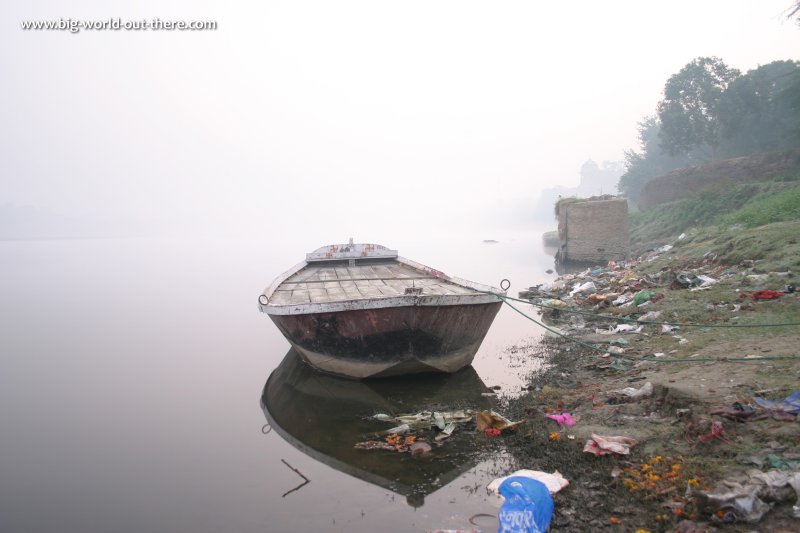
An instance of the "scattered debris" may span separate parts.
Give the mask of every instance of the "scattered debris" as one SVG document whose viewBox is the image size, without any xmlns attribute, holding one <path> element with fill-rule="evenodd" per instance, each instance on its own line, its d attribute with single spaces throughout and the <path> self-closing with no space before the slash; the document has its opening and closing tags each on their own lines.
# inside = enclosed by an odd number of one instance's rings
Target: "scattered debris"
<svg viewBox="0 0 800 533">
<path fill-rule="evenodd" d="M 781 400 L 769 400 L 759 397 L 755 397 L 754 400 L 757 404 L 773 412 L 778 411 L 793 415 L 800 414 L 800 390 L 798 390 Z"/>
<path fill-rule="evenodd" d="M 505 500 L 498 515 L 499 523 L 498 533 L 545 533 L 549 527 L 554 511 L 554 503 L 549 491 L 545 484 L 537 480 L 519 476 L 512 476 L 501 483 L 498 490 Z"/>
<path fill-rule="evenodd" d="M 536 480 L 543 483 L 552 495 L 569 485 L 569 481 L 560 474 L 557 470 L 552 473 L 547 472 L 522 469 L 505 476 L 495 479 L 487 485 L 487 490 L 495 494 L 499 495 L 499 488 L 502 483 L 509 478 L 514 477 L 523 477 Z"/>
<path fill-rule="evenodd" d="M 498 436 L 502 431 L 509 430 L 514 430 L 522 421 L 513 422 L 501 415 L 491 410 L 478 412 L 475 414 L 477 430 L 481 432 L 485 432 L 488 430 L 495 430 L 488 433 L 492 436 Z"/>
<path fill-rule="evenodd" d="M 651 396 L 653 393 L 653 386 L 651 382 L 646 382 L 641 388 L 629 387 L 621 389 L 609 391 L 613 398 L 619 402 L 620 399 L 625 398 L 632 400 L 637 400 Z"/>
<path fill-rule="evenodd" d="M 636 440 L 628 437 L 620 436 L 603 436 L 592 434 L 592 438 L 587 441 L 584 447 L 583 451 L 598 456 L 602 456 L 612 454 L 626 455 L 630 453 L 630 448 L 637 444 Z"/>
<path fill-rule="evenodd" d="M 800 471 L 788 472 L 780 470 L 771 470 L 764 472 L 757 470 L 751 470 L 743 474 L 733 476 L 720 482 L 713 492 L 699 492 L 695 495 L 699 509 L 711 516 L 713 520 L 725 523 L 740 521 L 756 524 L 772 508 L 771 504 L 795 500 L 794 512 L 795 518 L 800 518 L 800 502 L 797 501 L 800 496 Z"/>
<path fill-rule="evenodd" d="M 545 414 L 546 418 L 556 421 L 561 428 L 574 426 L 577 421 L 570 413 L 566 412 L 559 414 Z"/>
</svg>

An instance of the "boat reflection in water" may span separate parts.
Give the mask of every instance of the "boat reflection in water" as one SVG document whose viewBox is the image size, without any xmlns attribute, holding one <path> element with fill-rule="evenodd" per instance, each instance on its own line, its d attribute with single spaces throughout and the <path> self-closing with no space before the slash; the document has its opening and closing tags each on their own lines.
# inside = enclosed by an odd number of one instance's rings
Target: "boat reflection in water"
<svg viewBox="0 0 800 533">
<path fill-rule="evenodd" d="M 302 361 L 294 350 L 290 349 L 283 361 L 271 374 L 264 388 L 261 404 L 270 425 L 290 444 L 317 460 L 340 471 L 406 496 L 409 504 L 415 507 L 423 506 L 425 496 L 441 488 L 477 464 L 474 424 L 458 427 L 450 438 L 425 458 L 412 457 L 409 453 L 355 449 L 354 445 L 359 441 L 381 439 L 384 435 L 376 435 L 393 426 L 369 418 L 379 412 L 394 415 L 420 412 L 425 410 L 490 409 L 490 399 L 481 395 L 488 390 L 474 369 L 469 366 L 453 374 L 422 374 L 411 377 L 361 381 L 348 380 L 316 371 Z"/>
</svg>

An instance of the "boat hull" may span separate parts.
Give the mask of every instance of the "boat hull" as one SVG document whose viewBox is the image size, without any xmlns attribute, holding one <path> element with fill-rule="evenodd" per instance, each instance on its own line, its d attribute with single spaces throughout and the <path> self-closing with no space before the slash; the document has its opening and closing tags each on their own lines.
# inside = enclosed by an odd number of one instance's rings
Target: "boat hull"
<svg viewBox="0 0 800 533">
<path fill-rule="evenodd" d="M 270 315 L 271 319 L 303 359 L 313 366 L 325 372 L 357 379 L 429 372 L 455 372 L 471 363 L 502 304 L 498 301 L 487 303 L 429 306 L 404 306 L 289 315 Z"/>
</svg>

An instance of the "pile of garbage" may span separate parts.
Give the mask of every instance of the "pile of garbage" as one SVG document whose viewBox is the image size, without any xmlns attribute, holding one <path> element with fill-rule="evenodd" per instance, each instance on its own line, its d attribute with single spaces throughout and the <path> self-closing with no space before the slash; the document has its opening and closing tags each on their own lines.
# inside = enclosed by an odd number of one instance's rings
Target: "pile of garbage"
<svg viewBox="0 0 800 533">
<path fill-rule="evenodd" d="M 655 304 L 669 297 L 670 290 L 706 291 L 724 280 L 737 289 L 731 292 L 732 303 L 708 304 L 710 312 L 723 307 L 734 313 L 751 308 L 753 301 L 776 299 L 795 292 L 795 285 L 786 283 L 793 275 L 789 272 L 756 273 L 754 261 L 745 261 L 733 267 L 717 264 L 714 253 L 708 253 L 698 262 L 666 267 L 655 273 L 641 274 L 637 268 L 652 261 L 668 250 L 668 246 L 659 249 L 647 256 L 631 261 L 611 261 L 605 266 L 590 267 L 579 273 L 564 275 L 551 282 L 540 284 L 519 292 L 519 298 L 529 301 L 541 310 L 542 316 L 548 324 L 557 325 L 556 333 L 577 335 L 589 333 L 608 335 L 644 333 L 649 324 L 657 325 L 657 333 L 673 335 L 680 344 L 688 342 L 677 333 L 681 325 L 669 322 Z M 617 347 L 608 351 L 624 354 L 627 341 L 621 337 L 608 343 Z M 776 284 L 781 284 L 781 290 L 777 290 Z"/>
<path fill-rule="evenodd" d="M 423 411 L 411 414 L 392 415 L 381 413 L 372 416 L 372 420 L 391 423 L 396 425 L 381 432 L 382 439 L 372 439 L 358 442 L 354 444 L 355 449 L 392 451 L 403 453 L 408 452 L 412 455 L 427 455 L 432 451 L 434 446 L 440 446 L 444 440 L 449 438 L 458 426 L 471 426 L 476 431 L 491 437 L 497 437 L 505 432 L 514 431 L 522 421 L 513 422 L 502 415 L 492 410 L 480 411 L 460 410 L 458 411 Z"/>
</svg>

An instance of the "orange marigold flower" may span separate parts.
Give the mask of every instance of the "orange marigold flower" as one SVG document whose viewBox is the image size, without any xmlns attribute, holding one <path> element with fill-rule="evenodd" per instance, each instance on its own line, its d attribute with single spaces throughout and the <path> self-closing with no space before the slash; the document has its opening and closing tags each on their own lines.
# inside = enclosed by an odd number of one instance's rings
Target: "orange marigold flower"
<svg viewBox="0 0 800 533">
<path fill-rule="evenodd" d="M 554 433 L 549 434 L 548 438 L 551 440 L 555 441 L 560 439 L 560 433 L 556 432 L 552 432 Z"/>
</svg>

